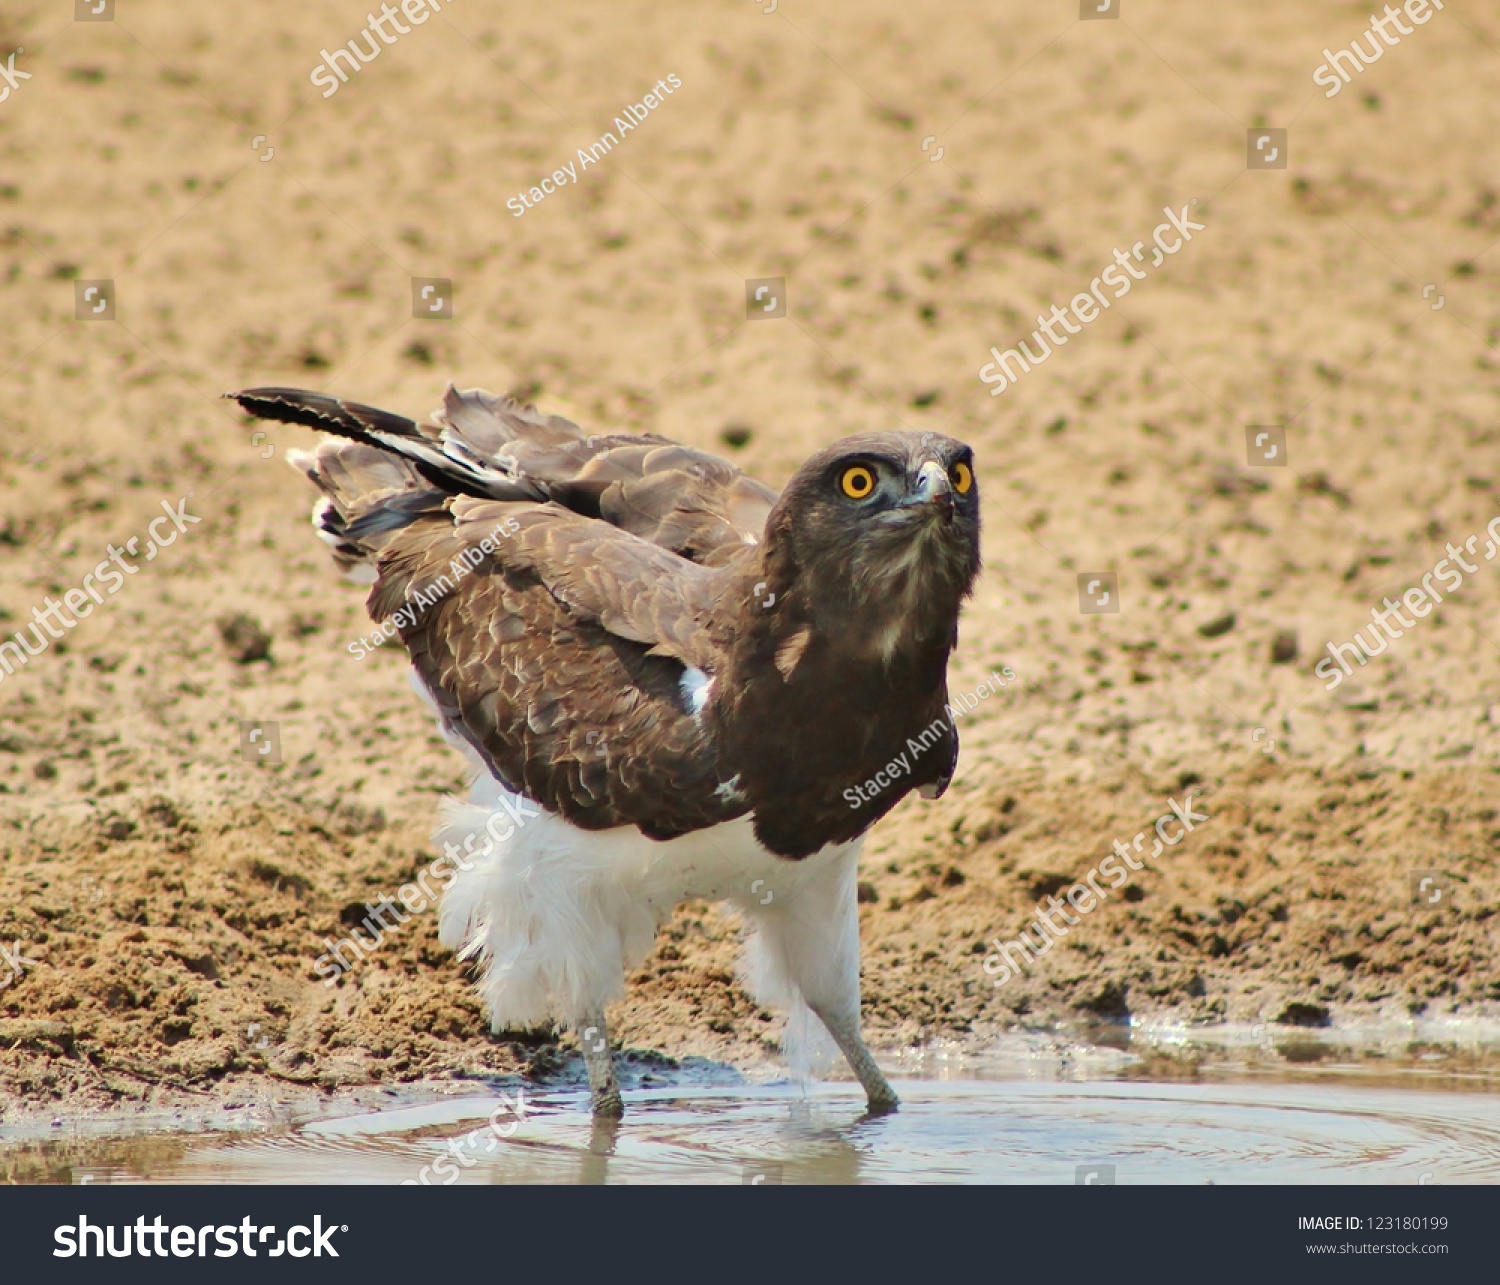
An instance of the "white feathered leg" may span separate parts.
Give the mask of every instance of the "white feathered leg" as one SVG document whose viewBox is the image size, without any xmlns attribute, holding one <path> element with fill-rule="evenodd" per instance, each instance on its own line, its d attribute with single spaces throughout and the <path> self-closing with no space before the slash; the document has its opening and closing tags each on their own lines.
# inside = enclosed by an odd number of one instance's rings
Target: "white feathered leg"
<svg viewBox="0 0 1500 1285">
<path fill-rule="evenodd" d="M 857 868 L 859 841 L 841 848 L 827 849 L 799 863 L 786 862 L 752 897 L 735 899 L 756 929 L 749 946 L 749 982 L 754 993 L 765 1003 L 791 1008 L 789 1032 L 796 1032 L 799 1007 L 811 1009 L 831 1035 L 865 1091 L 871 1111 L 893 1110 L 900 1102 L 860 1035 L 860 952 L 857 895 Z"/>
</svg>

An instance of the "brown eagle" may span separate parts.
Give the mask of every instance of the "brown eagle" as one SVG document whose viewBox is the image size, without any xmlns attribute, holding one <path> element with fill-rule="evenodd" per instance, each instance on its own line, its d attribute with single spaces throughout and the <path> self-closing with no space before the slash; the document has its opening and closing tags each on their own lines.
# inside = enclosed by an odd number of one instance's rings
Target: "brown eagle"
<svg viewBox="0 0 1500 1285">
<path fill-rule="evenodd" d="M 579 1032 L 597 1116 L 619 1115 L 623 1106 L 607 1042 L 605 1012 L 675 906 L 689 896 L 730 901 L 749 923 L 747 982 L 760 1001 L 791 1010 L 790 1033 L 817 1018 L 839 1046 L 877 1111 L 898 1101 L 861 1037 L 856 864 L 864 833 L 913 788 L 932 798 L 947 788 L 958 755 L 945 678 L 960 609 L 979 572 L 979 502 L 971 449 L 935 432 L 877 432 L 848 437 L 814 454 L 779 495 L 721 459 L 650 434 L 585 435 L 577 425 L 502 396 L 450 388 L 430 424 L 316 392 L 268 387 L 230 394 L 249 415 L 310 426 L 334 435 L 315 450 L 287 456 L 322 491 L 313 522 L 345 569 L 371 583 L 369 615 L 408 650 L 416 687 L 477 773 L 469 801 L 447 803 L 436 835 L 454 869 L 439 915 L 442 941 L 481 962 L 481 991 L 495 1030 L 558 1020 Z"/>
</svg>

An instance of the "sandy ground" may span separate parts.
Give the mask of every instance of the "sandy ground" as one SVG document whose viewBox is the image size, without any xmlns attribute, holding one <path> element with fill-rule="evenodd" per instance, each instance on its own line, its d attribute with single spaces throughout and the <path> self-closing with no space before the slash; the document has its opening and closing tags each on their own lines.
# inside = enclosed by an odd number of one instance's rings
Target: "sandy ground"
<svg viewBox="0 0 1500 1285">
<path fill-rule="evenodd" d="M 1363 36 L 1366 6 L 1272 0 L 1193 7 L 1127 0 L 1121 21 L 1079 22 L 1075 3 L 657 3 L 516 5 L 453 0 L 324 100 L 308 79 L 322 50 L 360 36 L 365 10 L 350 2 L 198 7 L 122 0 L 114 22 L 73 22 L 72 2 L 19 0 L 0 15 L 0 52 L 27 74 L 0 103 L 0 471 L 0 642 L 182 498 L 198 519 L 0 690 L 0 1106 L 9 1111 L 251 1096 L 482 1073 L 577 1074 L 573 1043 L 541 1032 L 488 1035 L 465 969 L 440 948 L 428 913 L 330 990 L 312 971 L 324 942 L 425 866 L 434 805 L 463 782 L 388 651 L 356 661 L 346 645 L 366 631 L 361 592 L 338 581 L 306 526 L 309 494 L 278 458 L 312 434 L 247 422 L 217 394 L 251 384 L 300 383 L 422 415 L 446 381 L 517 391 L 594 429 L 650 430 L 723 453 L 777 485 L 818 445 L 869 427 L 938 427 L 975 445 L 984 500 L 986 573 L 963 623 L 954 692 L 1009 664 L 1017 679 L 964 717 L 960 775 L 943 801 L 906 803 L 873 834 L 864 862 L 865 1024 L 888 1051 L 943 1039 L 976 1048 L 1006 1029 L 1170 1021 L 1314 1025 L 1500 1012 L 1496 855 L 1500 847 L 1500 567 L 1484 563 L 1443 604 L 1331 694 L 1311 670 L 1320 657 L 1499 514 L 1500 195 L 1494 179 L 1500 16 L 1485 0 L 1452 0 L 1330 101 L 1311 79 L 1324 53 Z M 628 1049 L 756 1065 L 776 1056 L 779 1026 L 735 981 L 735 924 L 710 907 L 683 907 L 613 1018 Z M 996 988 L 983 964 L 1054 895 L 1188 796 L 1209 817 L 1019 976 Z M 1000 398 L 977 371 L 1163 219 L 1195 199 L 1193 240 Z M 518 219 L 505 202 L 570 160 L 669 73 L 683 83 L 613 150 Z M 1289 467 L 1247 468 L 1246 424 L 1283 426 Z M 1288 168 L 1247 171 L 1247 129 L 1287 128 Z M 786 318 L 746 321 L 746 279 L 784 277 Z M 413 319 L 411 277 L 451 280 L 452 320 Z M 1078 574 L 1116 572 L 1119 614 L 1080 614 Z M 242 757 L 244 720 L 276 723 L 280 763 Z M 113 320 L 75 320 L 75 292 L 109 279 Z M 1420 877 L 1439 878 L 1437 903 L 1413 901 Z"/>
</svg>

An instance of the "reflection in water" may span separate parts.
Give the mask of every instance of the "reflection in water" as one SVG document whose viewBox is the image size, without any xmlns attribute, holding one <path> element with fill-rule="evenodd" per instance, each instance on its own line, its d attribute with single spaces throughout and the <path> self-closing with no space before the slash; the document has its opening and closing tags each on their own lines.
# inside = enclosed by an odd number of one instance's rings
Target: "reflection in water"
<svg viewBox="0 0 1500 1285">
<path fill-rule="evenodd" d="M 1455 1183 L 1500 1181 L 1500 1083 L 1492 1052 L 1437 1058 L 1426 1048 L 1409 1057 L 1362 1056 L 1325 1044 L 1319 1057 L 1256 1065 L 1163 1058 L 1159 1050 L 1101 1063 L 1099 1050 L 1078 1049 L 1047 1064 L 961 1060 L 930 1050 L 907 1064 L 929 1078 L 899 1079 L 904 1105 L 898 1113 L 869 1117 L 854 1085 L 678 1084 L 628 1088 L 625 1120 L 594 1120 L 581 1089 L 527 1095 L 530 1109 L 512 1136 L 499 1137 L 488 1127 L 500 1090 L 441 1097 L 436 1087 L 375 1110 L 344 1104 L 345 1115 L 246 1119 L 237 1131 L 170 1128 L 121 1137 L 119 1123 L 0 1130 L 0 1182 L 318 1182 L 552 1184 L 742 1183 L 747 1185 L 948 1182 L 1059 1183 L 1093 1167 L 1114 1166 L 1117 1182 Z"/>
<path fill-rule="evenodd" d="M 593 1116 L 591 1120 L 591 1131 L 588 1149 L 579 1166 L 579 1185 L 604 1185 L 607 1180 L 609 1158 L 613 1154 L 622 1123 L 620 1117 L 603 1117 Z"/>
</svg>

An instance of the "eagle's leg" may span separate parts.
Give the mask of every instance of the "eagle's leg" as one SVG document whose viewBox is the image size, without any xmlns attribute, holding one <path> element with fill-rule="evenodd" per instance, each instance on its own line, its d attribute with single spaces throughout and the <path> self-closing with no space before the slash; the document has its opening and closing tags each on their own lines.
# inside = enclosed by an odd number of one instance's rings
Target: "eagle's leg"
<svg viewBox="0 0 1500 1285">
<path fill-rule="evenodd" d="M 609 1046 L 606 1022 L 602 1011 L 577 1024 L 577 1029 L 590 1084 L 593 1114 L 596 1118 L 617 1119 L 624 1115 L 624 1108 Z"/>
<path fill-rule="evenodd" d="M 757 928 L 751 962 L 752 983 L 761 1001 L 778 1007 L 800 998 L 829 1032 L 864 1089 L 872 1112 L 890 1111 L 898 1105 L 898 1099 L 860 1034 L 860 955 L 857 892 L 857 861 L 862 839 L 837 848 L 823 850 L 781 878 L 770 880 L 769 896 L 742 900 L 740 904 Z"/>
<path fill-rule="evenodd" d="M 827 1029 L 844 1055 L 866 1093 L 870 1112 L 881 1113 L 895 1110 L 899 1104 L 899 1099 L 880 1069 L 860 1033 L 858 1017 L 850 1018 L 836 1006 L 820 1005 L 810 1002 L 810 1007 Z"/>
</svg>

